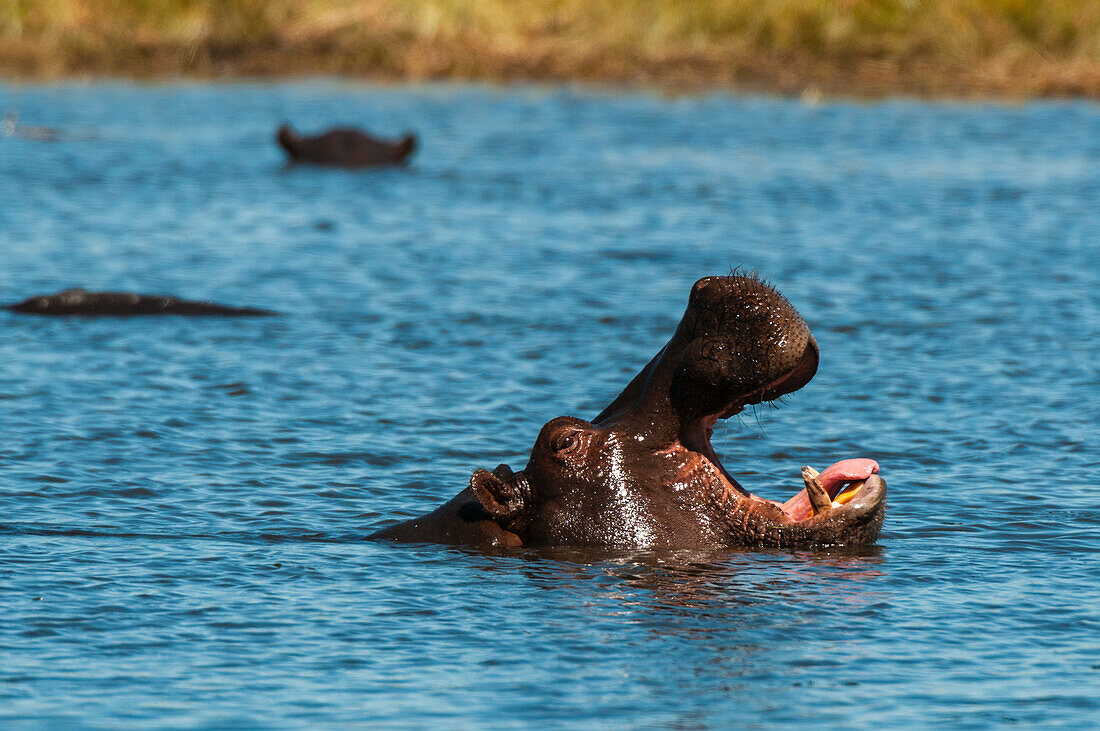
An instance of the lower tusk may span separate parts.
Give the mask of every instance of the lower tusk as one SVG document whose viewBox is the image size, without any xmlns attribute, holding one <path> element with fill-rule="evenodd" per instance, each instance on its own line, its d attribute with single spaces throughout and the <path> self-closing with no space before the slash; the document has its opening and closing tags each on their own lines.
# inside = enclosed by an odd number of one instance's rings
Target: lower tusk
<svg viewBox="0 0 1100 731">
<path fill-rule="evenodd" d="M 801 470 L 806 489 L 814 514 L 818 514 L 828 511 L 832 505 L 832 501 L 827 492 L 822 485 L 818 478 L 819 474 L 815 469 L 809 466 L 803 466 Z"/>
</svg>

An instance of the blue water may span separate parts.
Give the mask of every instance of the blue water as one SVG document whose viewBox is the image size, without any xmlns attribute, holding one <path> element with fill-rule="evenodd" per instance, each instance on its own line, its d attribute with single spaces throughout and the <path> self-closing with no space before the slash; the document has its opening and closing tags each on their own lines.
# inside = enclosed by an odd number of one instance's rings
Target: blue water
<svg viewBox="0 0 1100 731">
<path fill-rule="evenodd" d="M 0 301 L 75 286 L 163 293 L 278 309 L 285 317 L 253 320 L 54 320 L 0 313 L 0 725 L 68 727 L 708 728 L 810 724 L 827 727 L 1093 725 L 1100 714 L 1100 106 L 1084 103 L 998 105 L 827 102 L 817 106 L 768 98 L 457 86 L 371 87 L 317 82 L 294 84 L 0 86 L 0 110 L 72 135 L 56 142 L 0 137 Z M 725 466 L 749 488 L 776 499 L 793 493 L 799 466 L 864 455 L 878 460 L 892 492 L 879 546 L 855 552 L 483 550 L 367 543 L 368 531 L 431 508 L 458 491 L 476 466 L 521 465 L 542 423 L 561 414 L 593 417 L 672 334 L 693 280 L 740 265 L 760 271 L 804 313 L 822 348 L 818 377 L 781 405 L 734 418 L 714 435 Z M 271 135 L 282 120 L 309 131 L 348 122 L 388 135 L 415 128 L 424 145 L 409 169 L 357 172 L 285 167 Z"/>
</svg>

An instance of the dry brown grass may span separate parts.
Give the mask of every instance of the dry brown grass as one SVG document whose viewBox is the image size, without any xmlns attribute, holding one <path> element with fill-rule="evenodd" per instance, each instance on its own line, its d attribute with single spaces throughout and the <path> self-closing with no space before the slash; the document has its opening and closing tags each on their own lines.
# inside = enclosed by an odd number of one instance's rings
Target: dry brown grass
<svg viewBox="0 0 1100 731">
<path fill-rule="evenodd" d="M 1021 95 L 1100 95 L 1100 0 L 686 0 L 130 0 L 6 0 L 0 3 L 0 75 L 53 78 L 87 74 L 209 76 L 329 73 L 395 79 L 574 79 L 684 86 L 722 85 L 796 92 L 807 90 L 862 94 L 894 93 Z"/>
</svg>

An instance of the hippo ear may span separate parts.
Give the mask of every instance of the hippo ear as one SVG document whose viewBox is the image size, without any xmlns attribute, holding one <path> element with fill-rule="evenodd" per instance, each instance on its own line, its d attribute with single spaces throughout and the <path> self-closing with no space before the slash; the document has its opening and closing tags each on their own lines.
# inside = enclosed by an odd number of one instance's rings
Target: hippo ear
<svg viewBox="0 0 1100 731">
<path fill-rule="evenodd" d="M 482 507 L 497 520 L 509 521 L 519 516 L 527 508 L 524 493 L 518 481 L 514 479 L 511 470 L 505 465 L 501 465 L 493 473 L 483 469 L 476 470 L 471 477 L 469 484 Z"/>
</svg>

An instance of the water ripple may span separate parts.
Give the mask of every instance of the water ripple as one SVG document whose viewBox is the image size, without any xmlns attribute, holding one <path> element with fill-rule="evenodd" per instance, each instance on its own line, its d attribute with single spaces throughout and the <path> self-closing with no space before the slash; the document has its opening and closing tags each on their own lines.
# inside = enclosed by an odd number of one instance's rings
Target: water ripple
<svg viewBox="0 0 1100 731">
<path fill-rule="evenodd" d="M 1100 342 L 1100 110 L 1086 103 L 972 106 L 894 101 L 875 105 L 711 96 L 680 98 L 548 88 L 388 87 L 310 83 L 4 86 L 5 104 L 29 123 L 97 132 L 96 142 L 0 139 L 0 209 L 3 301 L 70 286 L 166 292 L 287 312 L 272 321 L 42 320 L 0 312 L 4 427 L 0 497 L 0 723 L 53 727 L 312 727 L 579 728 L 633 727 L 1091 725 L 1100 710 L 1100 518 L 1095 491 Z M 763 408 L 719 428 L 714 442 L 730 470 L 768 497 L 784 497 L 802 465 L 859 455 L 877 458 L 890 485 L 890 509 L 880 546 L 853 552 L 605 551 L 572 548 L 491 550 L 374 544 L 361 538 L 387 521 L 420 513 L 456 493 L 476 466 L 521 465 L 542 423 L 563 413 L 592 417 L 669 338 L 695 278 L 737 266 L 759 269 L 805 314 L 822 348 L 818 377 L 776 410 Z M 312 129 L 347 120 L 390 134 L 416 127 L 425 147 L 407 170 L 356 173 L 286 167 L 270 137 L 281 119 Z"/>
</svg>

